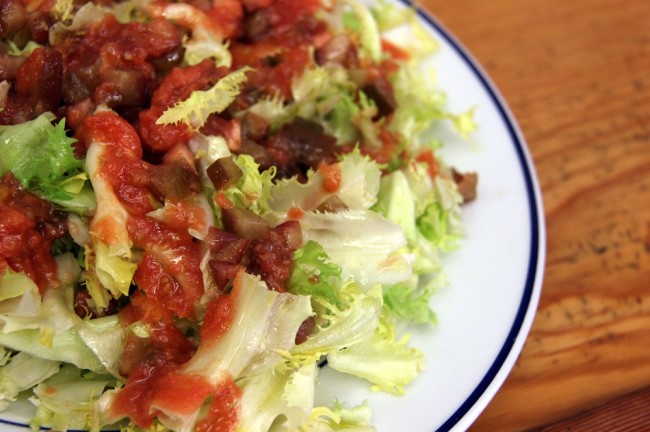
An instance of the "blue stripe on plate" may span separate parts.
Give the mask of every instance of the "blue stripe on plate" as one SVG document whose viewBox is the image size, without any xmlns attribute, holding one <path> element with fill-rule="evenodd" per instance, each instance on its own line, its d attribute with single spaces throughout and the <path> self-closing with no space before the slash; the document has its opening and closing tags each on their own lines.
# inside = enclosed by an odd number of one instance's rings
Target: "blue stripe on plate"
<svg viewBox="0 0 650 432">
<path fill-rule="evenodd" d="M 540 222 L 538 216 L 540 208 L 537 203 L 537 195 L 533 179 L 533 170 L 528 161 L 525 151 L 525 145 L 515 125 L 516 123 L 505 107 L 505 103 L 501 99 L 494 87 L 485 74 L 463 46 L 436 19 L 409 0 L 399 0 L 403 3 L 415 8 L 419 16 L 438 32 L 454 49 L 472 71 L 492 100 L 508 131 L 520 163 L 527 193 L 528 205 L 530 214 L 531 238 L 531 247 L 527 274 L 523 289 L 521 301 L 510 331 L 501 349 L 485 375 L 472 392 L 453 414 L 438 428 L 436 432 L 446 432 L 455 426 L 469 411 L 487 390 L 504 364 L 511 352 L 515 342 L 520 333 L 532 299 L 535 283 L 538 277 L 538 264 L 540 248 Z"/>
</svg>

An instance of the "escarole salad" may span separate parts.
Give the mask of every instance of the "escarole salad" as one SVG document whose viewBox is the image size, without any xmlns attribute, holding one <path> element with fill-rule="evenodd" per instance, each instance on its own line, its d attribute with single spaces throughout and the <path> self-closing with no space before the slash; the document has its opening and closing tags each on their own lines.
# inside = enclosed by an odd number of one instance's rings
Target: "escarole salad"
<svg viewBox="0 0 650 432">
<path fill-rule="evenodd" d="M 179 2 L 140 0 L 86 2 L 75 0 L 40 1 L 6 0 L 0 8 L 0 409 L 10 409 L 15 402 L 34 406 L 29 426 L 54 430 L 120 428 L 125 431 L 373 431 L 370 405 L 347 406 L 335 399 L 327 407 L 314 404 L 319 369 L 324 366 L 366 380 L 371 390 L 402 395 L 426 364 L 420 349 L 408 342 L 408 325 L 435 325 L 429 298 L 445 281 L 440 256 L 454 249 L 462 235 L 461 204 L 474 198 L 477 174 L 457 172 L 440 160 L 434 128 L 442 121 L 466 138 L 475 130 L 471 112 L 446 112 L 444 94 L 434 88 L 433 73 L 419 64 L 437 49 L 412 10 L 379 1 L 369 8 L 357 0 L 224 0 Z"/>
</svg>

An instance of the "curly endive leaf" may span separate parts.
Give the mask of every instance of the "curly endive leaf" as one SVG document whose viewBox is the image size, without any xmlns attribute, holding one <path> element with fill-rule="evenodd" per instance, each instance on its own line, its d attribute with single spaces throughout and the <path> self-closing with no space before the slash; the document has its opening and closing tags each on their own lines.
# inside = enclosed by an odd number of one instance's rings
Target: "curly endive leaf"
<svg viewBox="0 0 650 432">
<path fill-rule="evenodd" d="M 213 113 L 218 113 L 224 110 L 232 103 L 239 93 L 241 84 L 246 80 L 246 73 L 253 69 L 249 67 L 244 67 L 229 74 L 220 80 L 210 89 L 203 91 L 195 91 L 186 99 L 169 108 L 157 119 L 156 124 L 162 125 L 167 124 L 175 124 L 179 122 L 183 122 L 193 129 L 200 129 L 205 123 L 209 115 Z"/>
</svg>

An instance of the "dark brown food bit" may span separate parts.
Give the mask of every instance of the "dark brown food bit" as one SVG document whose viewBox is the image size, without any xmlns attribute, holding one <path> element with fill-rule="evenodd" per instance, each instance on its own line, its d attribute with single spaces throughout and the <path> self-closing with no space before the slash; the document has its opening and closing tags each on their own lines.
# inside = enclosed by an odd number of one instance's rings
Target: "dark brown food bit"
<svg viewBox="0 0 650 432">
<path fill-rule="evenodd" d="M 242 138 L 246 138 L 255 141 L 261 140 L 267 133 L 269 129 L 269 124 L 266 119 L 248 110 L 241 119 L 241 132 Z"/>
<path fill-rule="evenodd" d="M 0 53 L 0 81 L 9 80 L 15 80 L 19 67 L 26 61 L 26 58 L 22 56 L 17 56 L 8 54 Z"/>
<path fill-rule="evenodd" d="M 378 110 L 377 117 L 385 117 L 393 113 L 397 105 L 395 100 L 391 83 L 383 76 L 379 76 L 371 82 L 362 88 L 362 91 L 375 102 Z"/>
<path fill-rule="evenodd" d="M 194 169 L 183 159 L 178 159 L 162 165 L 152 166 L 150 181 L 155 193 L 162 199 L 169 199 L 175 201 L 181 200 L 188 196 L 201 191 L 200 179 Z"/>
<path fill-rule="evenodd" d="M 469 202 L 475 199 L 477 194 L 476 192 L 477 190 L 478 174 L 473 172 L 465 173 L 461 173 L 453 169 L 452 172 L 454 182 L 457 184 L 458 190 L 463 199 L 463 203 Z"/>
<path fill-rule="evenodd" d="M 243 174 L 240 168 L 234 161 L 232 157 L 219 158 L 207 168 L 206 173 L 217 191 L 226 189 L 234 185 L 241 178 Z"/>
<path fill-rule="evenodd" d="M 38 10 L 33 12 L 29 13 L 27 20 L 27 24 L 31 34 L 31 39 L 42 45 L 48 43 L 49 35 L 49 29 L 54 23 L 52 18 L 46 11 Z"/>
<path fill-rule="evenodd" d="M 255 240 L 263 238 L 268 235 L 270 228 L 269 224 L 262 218 L 250 210 L 233 207 L 229 209 L 221 209 L 221 215 L 224 228 L 228 231 L 242 238 L 250 240 Z"/>
<path fill-rule="evenodd" d="M 336 139 L 332 136 L 325 134 L 322 126 L 315 122 L 298 117 L 292 122 L 283 126 L 279 131 L 268 138 L 262 143 L 275 159 L 275 163 L 278 167 L 278 176 L 283 177 L 289 177 L 296 174 L 305 174 L 307 168 L 316 168 L 322 163 L 331 164 L 335 159 L 334 155 L 336 143 Z"/>
<path fill-rule="evenodd" d="M 208 263 L 214 281 L 221 292 L 226 291 L 229 282 L 234 279 L 239 271 L 245 267 L 239 264 L 211 259 Z"/>
<path fill-rule="evenodd" d="M 316 209 L 321 212 L 334 213 L 347 209 L 347 205 L 336 195 L 332 195 L 319 205 L 320 206 Z"/>
<path fill-rule="evenodd" d="M 0 4 L 0 36 L 8 39 L 12 37 L 23 28 L 27 19 L 27 11 L 20 0 L 3 0 Z"/>
<path fill-rule="evenodd" d="M 263 37 L 271 30 L 271 23 L 268 14 L 265 10 L 259 10 L 249 15 L 248 15 L 244 22 L 244 35 L 249 41 L 254 42 Z"/>
<path fill-rule="evenodd" d="M 315 317 L 312 316 L 303 321 L 300 326 L 297 332 L 295 339 L 295 344 L 298 345 L 304 343 L 313 330 L 315 326 L 316 322 L 315 321 Z"/>
<path fill-rule="evenodd" d="M 242 138 L 238 152 L 240 154 L 246 154 L 250 156 L 254 159 L 256 163 L 260 165 L 260 169 L 263 170 L 267 169 L 274 165 L 274 159 L 267 149 L 253 141 L 247 138 Z"/>
<path fill-rule="evenodd" d="M 147 103 L 149 96 L 149 76 L 141 70 L 134 69 L 130 70 L 110 69 L 103 74 L 104 80 L 100 86 L 95 89 L 94 96 L 94 101 L 98 104 L 105 104 L 111 108 L 134 106 L 141 106 Z"/>
<path fill-rule="evenodd" d="M 171 71 L 175 67 L 181 64 L 184 57 L 185 49 L 181 44 L 177 46 L 168 52 L 161 55 L 162 56 L 155 57 L 150 60 L 150 63 L 154 68 L 158 74 L 165 74 Z"/>
<path fill-rule="evenodd" d="M 288 221 L 272 229 L 267 237 L 256 241 L 251 245 L 252 251 L 252 258 L 248 271 L 261 277 L 267 284 L 270 289 L 279 292 L 286 292 L 285 285 L 291 274 L 294 252 L 302 244 L 302 238 L 299 223 L 295 221 Z"/>
<path fill-rule="evenodd" d="M 258 237 L 254 240 L 243 239 L 239 234 L 211 228 L 205 242 L 211 254 L 208 264 L 213 278 L 219 289 L 224 290 L 240 269 L 245 268 L 247 272 L 260 276 L 270 289 L 280 292 L 286 291 L 285 285 L 291 273 L 294 252 L 302 245 L 302 233 L 299 223 L 295 221 L 288 221 L 274 228 L 264 227 L 265 234 L 257 233 Z M 238 208 L 234 212 L 230 210 L 222 210 L 225 214 L 240 213 Z"/>
</svg>

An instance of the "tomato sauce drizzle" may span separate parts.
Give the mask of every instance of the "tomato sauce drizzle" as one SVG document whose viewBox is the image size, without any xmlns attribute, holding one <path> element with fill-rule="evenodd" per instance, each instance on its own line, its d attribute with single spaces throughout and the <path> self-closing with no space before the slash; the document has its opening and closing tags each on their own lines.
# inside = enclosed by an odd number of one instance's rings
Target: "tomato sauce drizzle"
<svg viewBox="0 0 650 432">
<path fill-rule="evenodd" d="M 228 377 L 221 382 L 214 395 L 208 413 L 205 418 L 197 423 L 196 428 L 196 432 L 230 432 L 235 431 L 239 422 L 239 413 L 238 404 L 241 398 L 242 392 L 232 378 Z"/>
<path fill-rule="evenodd" d="M 132 295 L 129 304 L 119 313 L 125 326 L 137 321 L 148 322 L 151 334 L 144 339 L 131 333 L 127 338 L 119 370 L 127 379 L 126 385 L 118 393 L 111 407 L 112 415 L 119 416 L 125 415 L 144 428 L 151 426 L 157 413 L 152 407 L 158 404 L 170 407 L 173 402 L 168 386 L 174 384 L 188 393 L 177 400 L 182 410 L 200 406 L 213 388 L 198 378 L 176 374 L 176 370 L 194 355 L 197 346 L 175 326 L 175 317 L 194 317 L 196 305 L 203 294 L 203 279 L 200 267 L 200 246 L 187 231 L 189 226 L 199 227 L 198 215 L 183 221 L 178 214 L 178 209 L 188 205 L 182 201 L 176 201 L 179 190 L 192 192 L 192 176 L 199 175 L 191 169 L 174 168 L 164 171 L 166 167 L 175 167 L 183 157 L 183 152 L 176 152 L 177 157 L 164 159 L 162 165 L 154 166 L 141 159 L 143 154 L 138 135 L 131 125 L 112 113 L 102 113 L 86 118 L 78 134 L 81 141 L 87 146 L 92 143 L 113 146 L 114 150 L 99 162 L 98 172 L 111 186 L 122 204 L 128 210 L 127 230 L 134 247 L 144 251 L 133 278 L 138 288 Z M 177 173 L 182 184 L 187 180 L 190 184 L 167 190 L 153 183 L 151 173 Z M 162 204 L 159 199 L 171 202 L 169 223 L 151 218 L 146 214 Z M 173 184 L 175 179 L 165 179 Z"/>
<path fill-rule="evenodd" d="M 128 378 L 126 384 L 116 395 L 110 407 L 111 414 L 117 417 L 124 415 L 130 417 L 134 422 L 143 427 L 150 427 L 157 413 L 150 410 L 152 404 L 159 396 L 163 401 L 167 401 L 166 385 L 171 381 L 181 382 L 181 379 L 176 380 L 170 374 L 175 373 L 179 366 L 189 360 L 195 352 L 195 345 L 188 339 L 171 323 L 158 322 L 150 327 L 150 336 L 144 339 L 131 333 L 127 338 L 123 355 L 120 366 L 120 373 Z M 202 394 L 206 393 L 205 389 L 206 385 L 193 380 L 195 384 L 201 384 Z M 183 398 L 188 394 L 179 396 L 179 404 Z"/>
</svg>

